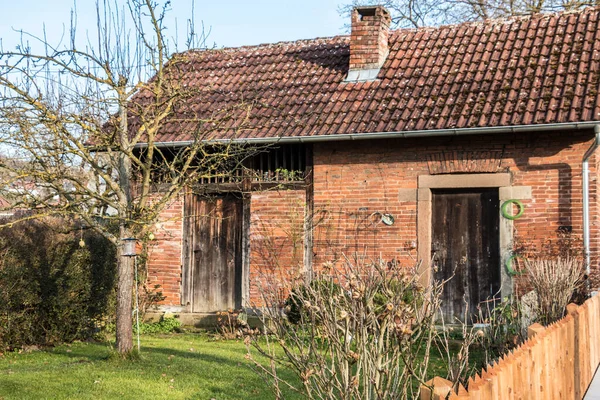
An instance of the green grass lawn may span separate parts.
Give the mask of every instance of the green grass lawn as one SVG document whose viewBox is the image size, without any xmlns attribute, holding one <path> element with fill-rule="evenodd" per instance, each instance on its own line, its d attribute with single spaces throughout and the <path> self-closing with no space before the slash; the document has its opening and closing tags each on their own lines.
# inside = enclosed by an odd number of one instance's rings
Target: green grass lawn
<svg viewBox="0 0 600 400">
<path fill-rule="evenodd" d="M 250 369 L 250 362 L 245 359 L 246 349 L 242 341 L 214 341 L 206 334 L 146 335 L 142 337 L 142 359 L 137 361 L 125 361 L 109 357 L 112 353 L 108 343 L 77 343 L 29 353 L 9 353 L 0 358 L 0 399 L 208 399 L 274 399 L 273 395 L 262 379 Z M 433 353 L 430 365 L 431 375 L 445 376 L 445 366 Z M 285 398 L 300 399 L 300 395 L 290 394 Z"/>
<path fill-rule="evenodd" d="M 241 341 L 211 341 L 206 334 L 174 334 L 170 335 L 147 335 L 142 338 L 142 358 L 138 361 L 123 361 L 110 358 L 111 350 L 106 343 L 77 343 L 25 354 L 12 353 L 0 358 L 0 399 L 209 399 L 268 399 L 274 397 L 262 380 L 249 367 L 249 361 L 245 360 L 246 348 Z"/>
</svg>

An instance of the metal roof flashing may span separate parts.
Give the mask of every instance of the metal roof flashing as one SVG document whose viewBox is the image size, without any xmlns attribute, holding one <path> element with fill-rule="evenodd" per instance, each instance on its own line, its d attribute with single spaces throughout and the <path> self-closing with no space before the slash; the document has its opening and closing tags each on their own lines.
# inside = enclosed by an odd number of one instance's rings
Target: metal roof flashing
<svg viewBox="0 0 600 400">
<path fill-rule="evenodd" d="M 347 76 L 344 80 L 344 83 L 357 82 L 371 81 L 376 80 L 378 75 L 381 68 L 375 68 L 371 69 L 350 70 Z"/>
</svg>

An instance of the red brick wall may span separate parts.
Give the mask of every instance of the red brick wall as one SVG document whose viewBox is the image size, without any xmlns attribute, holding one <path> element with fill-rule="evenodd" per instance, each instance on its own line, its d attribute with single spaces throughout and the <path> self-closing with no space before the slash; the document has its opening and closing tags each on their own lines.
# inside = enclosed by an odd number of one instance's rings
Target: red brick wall
<svg viewBox="0 0 600 400">
<path fill-rule="evenodd" d="M 399 188 L 417 188 L 417 175 L 427 173 L 427 164 L 417 162 L 416 152 L 403 150 L 405 142 L 366 142 L 326 144 L 314 147 L 314 204 L 316 229 L 314 235 L 314 265 L 317 270 L 324 261 L 332 260 L 340 260 L 344 257 L 352 257 L 355 253 L 364 254 L 372 258 L 382 257 L 386 261 L 405 259 L 416 246 L 416 201 L 402 202 L 398 199 Z M 396 218 L 393 226 L 387 226 L 379 222 L 378 215 L 372 213 L 390 213 Z"/>
<path fill-rule="evenodd" d="M 542 248 L 545 242 L 556 237 L 558 226 L 572 226 L 574 238 L 582 238 L 582 193 L 581 160 L 592 141 L 592 133 L 556 133 L 458 137 L 448 138 L 381 140 L 314 144 L 314 255 L 314 266 L 317 270 L 326 261 L 363 254 L 369 257 L 410 264 L 417 261 L 417 201 L 407 199 L 405 189 L 417 189 L 417 177 L 435 171 L 434 165 L 427 165 L 439 153 L 460 155 L 464 151 L 469 151 L 470 172 L 487 172 L 496 168 L 498 172 L 511 172 L 513 186 L 531 186 L 532 199 L 523 201 L 526 208 L 523 216 L 514 222 L 515 239 L 528 247 Z M 250 254 L 250 302 L 260 304 L 260 284 L 276 284 L 303 276 L 303 229 L 305 190 L 274 190 L 251 193 Z M 156 239 L 152 247 L 148 267 L 150 284 L 161 284 L 166 305 L 180 305 L 182 224 L 183 200 L 177 200 L 161 215 L 163 225 L 155 231 Z M 590 193 L 592 269 L 597 273 L 600 244 L 600 200 L 597 195 L 597 182 L 600 177 L 600 157 L 593 157 L 590 162 Z M 381 223 L 377 213 L 390 213 L 396 218 L 392 227 Z"/>
<path fill-rule="evenodd" d="M 148 270 L 148 282 L 151 288 L 157 284 L 161 286 L 159 290 L 163 293 L 166 297 L 162 304 L 170 306 L 180 306 L 181 300 L 182 245 L 183 219 L 183 197 L 179 197 L 171 202 L 160 215 L 159 223 L 155 227 L 153 231 L 155 238 L 149 245 L 149 254 L 147 266 Z"/>
<path fill-rule="evenodd" d="M 380 256 L 387 261 L 396 260 L 406 263 L 415 262 L 416 252 L 414 246 L 417 236 L 417 201 L 401 201 L 400 194 L 402 188 L 417 188 L 417 176 L 429 174 L 428 160 L 434 153 L 472 151 L 471 158 L 490 156 L 490 150 L 502 153 L 498 172 L 510 171 L 514 186 L 532 186 L 532 200 L 524 200 L 525 214 L 514 223 L 516 239 L 527 246 L 541 248 L 544 242 L 555 237 L 559 226 L 572 226 L 574 237 L 582 238 L 582 198 L 581 161 L 584 153 L 591 144 L 592 133 L 549 134 L 480 136 L 422 139 L 408 139 L 327 143 L 314 145 L 314 184 L 315 212 L 324 215 L 315 232 L 314 248 L 316 269 L 325 261 L 365 252 L 369 257 L 376 258 Z M 596 195 L 597 165 L 594 158 L 591 163 L 591 203 L 593 250 L 594 258 L 593 267 L 597 269 L 597 258 L 599 243 L 598 199 Z M 396 223 L 390 227 L 377 222 L 376 212 L 394 214 Z M 483 172 L 489 171 L 489 164 L 478 161 Z M 471 172 L 477 172 L 477 164 Z"/>
<path fill-rule="evenodd" d="M 286 190 L 282 189 L 251 193 L 251 214 L 250 229 L 251 245 L 250 268 L 250 304 L 261 304 L 261 286 L 272 288 L 299 276 L 303 263 L 303 229 L 305 197 L 305 190 Z M 183 199 L 176 199 L 161 213 L 159 226 L 153 232 L 156 236 L 150 247 L 148 267 L 148 281 L 150 285 L 160 284 L 163 293 L 166 297 L 162 304 L 169 306 L 179 306 L 181 302 L 182 244 L 183 220 Z"/>
<path fill-rule="evenodd" d="M 250 245 L 250 303 L 256 305 L 262 304 L 261 292 L 284 286 L 290 281 L 302 277 L 303 258 L 303 229 L 305 198 L 305 190 L 274 190 L 252 193 L 251 200 Z"/>
</svg>

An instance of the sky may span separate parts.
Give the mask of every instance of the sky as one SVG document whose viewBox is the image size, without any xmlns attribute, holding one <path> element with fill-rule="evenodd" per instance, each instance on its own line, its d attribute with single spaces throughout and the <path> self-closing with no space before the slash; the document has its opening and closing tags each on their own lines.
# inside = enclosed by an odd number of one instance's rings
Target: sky
<svg viewBox="0 0 600 400">
<path fill-rule="evenodd" d="M 349 21 L 338 13 L 338 6 L 350 1 L 332 0 L 277 1 L 273 0 L 237 0 L 233 1 L 221 0 L 195 0 L 194 6 L 196 27 L 204 26 L 206 31 L 210 31 L 207 43 L 221 47 L 234 47 L 338 35 L 345 33 L 344 24 Z M 45 29 L 47 36 L 52 43 L 58 42 L 63 34 L 67 36 L 73 0 L 0 0 L 0 37 L 5 50 L 13 48 L 18 43 L 19 34 L 14 31 L 20 29 L 40 36 Z M 192 0 L 172 0 L 166 24 L 170 32 L 175 32 L 175 20 L 180 32 L 180 40 L 185 34 L 185 24 L 192 14 Z M 95 0 L 78 0 L 76 4 L 78 19 L 78 32 L 95 27 Z M 117 0 L 120 4 L 125 0 Z"/>
</svg>

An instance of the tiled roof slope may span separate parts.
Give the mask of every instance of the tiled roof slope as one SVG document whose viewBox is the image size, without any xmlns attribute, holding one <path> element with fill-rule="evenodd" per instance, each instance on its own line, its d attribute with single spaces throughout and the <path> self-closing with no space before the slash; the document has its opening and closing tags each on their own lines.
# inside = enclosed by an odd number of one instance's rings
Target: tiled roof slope
<svg viewBox="0 0 600 400">
<path fill-rule="evenodd" d="M 349 38 L 344 36 L 231 49 L 189 52 L 180 70 L 182 82 L 199 90 L 192 107 L 197 116 L 207 117 L 241 103 L 252 105 L 246 121 L 243 107 L 234 108 L 234 117 L 220 123 L 216 136 L 222 138 L 286 137 L 378 132 L 391 132 L 456 128 L 525 125 L 600 120 L 600 43 L 599 8 L 590 8 L 580 12 L 533 16 L 524 18 L 411 30 L 397 30 L 390 35 L 390 53 L 376 80 L 369 82 L 344 82 L 348 70 Z M 181 123 L 191 115 L 185 111 L 176 123 L 168 124 L 158 137 L 159 141 L 183 141 L 191 138 L 187 130 L 192 124 Z"/>
</svg>

